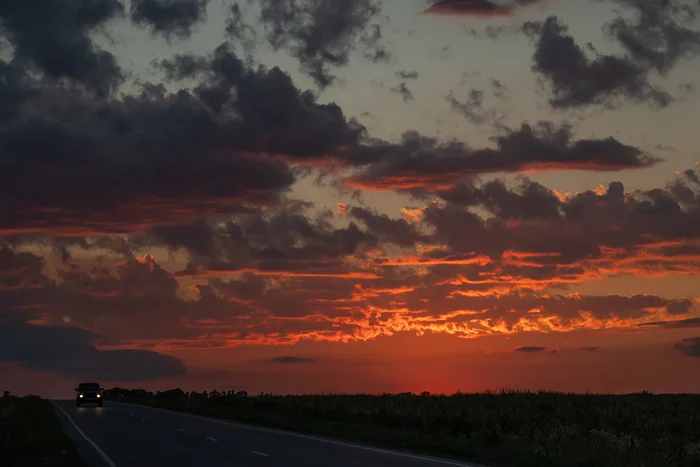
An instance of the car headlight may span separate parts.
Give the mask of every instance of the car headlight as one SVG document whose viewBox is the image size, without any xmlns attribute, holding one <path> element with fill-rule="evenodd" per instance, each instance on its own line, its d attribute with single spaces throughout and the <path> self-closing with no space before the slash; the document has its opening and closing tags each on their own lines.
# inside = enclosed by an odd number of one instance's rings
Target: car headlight
<svg viewBox="0 0 700 467">
<path fill-rule="evenodd" d="M 102 396 L 99 394 L 97 394 L 96 397 L 99 398 Z"/>
<path fill-rule="evenodd" d="M 80 394 L 79 397 L 82 398 L 85 396 L 82 394 Z"/>
</svg>

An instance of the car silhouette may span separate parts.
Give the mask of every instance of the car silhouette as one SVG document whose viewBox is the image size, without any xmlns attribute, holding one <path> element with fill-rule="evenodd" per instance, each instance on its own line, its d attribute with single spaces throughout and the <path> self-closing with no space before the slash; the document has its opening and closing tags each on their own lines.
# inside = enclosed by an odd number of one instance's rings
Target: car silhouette
<svg viewBox="0 0 700 467">
<path fill-rule="evenodd" d="M 76 402 L 77 407 L 81 407 L 84 403 L 96 403 L 98 407 L 103 407 L 102 394 L 103 389 L 99 383 L 81 383 L 75 390 L 77 391 Z"/>
</svg>

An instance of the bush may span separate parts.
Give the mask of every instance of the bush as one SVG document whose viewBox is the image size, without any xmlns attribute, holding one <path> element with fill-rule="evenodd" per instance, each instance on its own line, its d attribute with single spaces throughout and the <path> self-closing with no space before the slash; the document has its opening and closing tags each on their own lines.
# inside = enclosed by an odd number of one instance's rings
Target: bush
<svg viewBox="0 0 700 467">
<path fill-rule="evenodd" d="M 33 467 L 37 466 L 52 467 L 84 467 L 84 464 L 76 452 L 75 445 L 64 435 L 61 423 L 51 406 L 51 402 L 42 399 L 37 396 L 16 397 L 5 391 L 0 399 L 0 467 Z"/>
</svg>

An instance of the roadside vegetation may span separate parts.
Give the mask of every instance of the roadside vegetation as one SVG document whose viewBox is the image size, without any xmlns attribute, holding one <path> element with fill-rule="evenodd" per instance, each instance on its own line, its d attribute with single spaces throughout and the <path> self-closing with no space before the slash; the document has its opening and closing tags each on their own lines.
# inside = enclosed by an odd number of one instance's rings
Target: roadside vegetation
<svg viewBox="0 0 700 467">
<path fill-rule="evenodd" d="M 443 395 L 415 394 L 281 396 L 269 394 L 249 395 L 242 391 L 189 393 L 176 389 L 154 393 L 145 391 L 114 388 L 106 393 L 108 399 L 151 406 L 255 424 L 340 438 L 365 443 L 482 463 L 498 467 L 700 467 L 700 395 L 656 395 L 649 393 L 610 395 L 513 392 Z"/>
<path fill-rule="evenodd" d="M 0 467 L 86 467 L 77 453 L 75 446 L 71 440 L 65 436 L 61 423 L 54 411 L 51 402 L 36 396 L 16 397 L 5 391 L 0 399 Z"/>
</svg>

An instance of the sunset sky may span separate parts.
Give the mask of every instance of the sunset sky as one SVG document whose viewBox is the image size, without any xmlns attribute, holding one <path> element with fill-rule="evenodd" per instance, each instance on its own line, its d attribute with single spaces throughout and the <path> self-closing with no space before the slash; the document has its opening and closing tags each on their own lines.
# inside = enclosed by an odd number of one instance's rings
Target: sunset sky
<svg viewBox="0 0 700 467">
<path fill-rule="evenodd" d="M 506 388 L 607 392 L 700 392 L 700 82 L 700 3 L 696 0 L 471 0 L 3 0 L 0 4 L 0 389 L 64 398 L 80 380 L 98 380 L 105 386 L 293 392 L 470 392 Z"/>
</svg>

